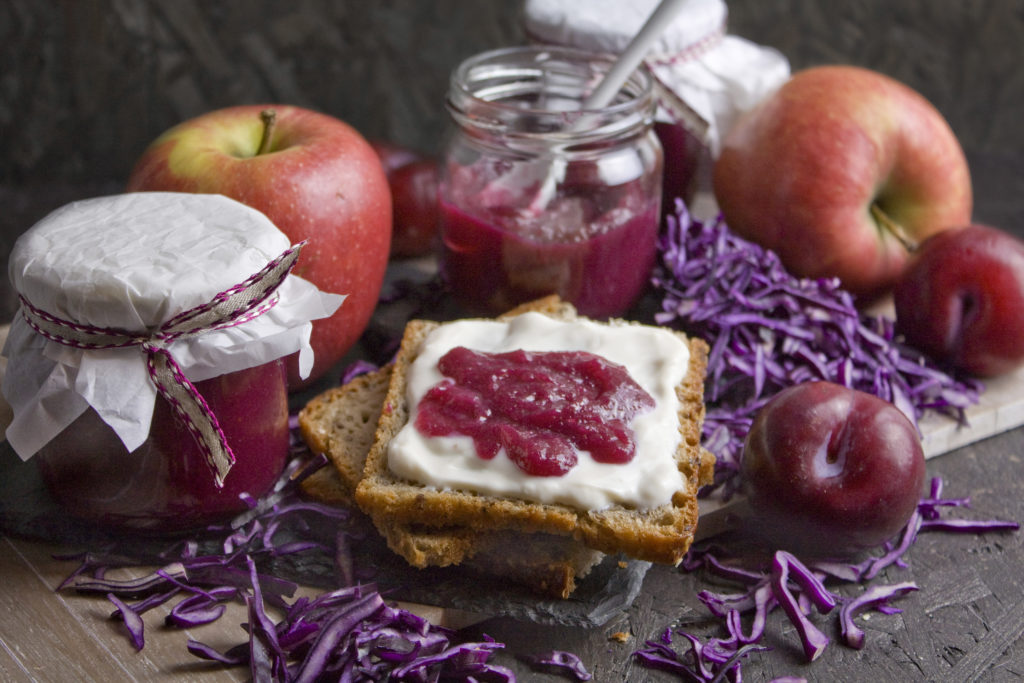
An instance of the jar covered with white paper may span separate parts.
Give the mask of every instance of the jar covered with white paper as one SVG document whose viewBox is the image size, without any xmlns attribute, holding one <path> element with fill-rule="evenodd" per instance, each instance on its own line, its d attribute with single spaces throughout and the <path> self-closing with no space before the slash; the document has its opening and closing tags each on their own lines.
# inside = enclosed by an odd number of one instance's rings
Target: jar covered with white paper
<svg viewBox="0 0 1024 683">
<path fill-rule="evenodd" d="M 160 192 L 117 195 L 74 202 L 46 216 L 18 239 L 9 259 L 9 275 L 21 302 L 3 352 L 9 360 L 2 389 L 15 414 L 5 436 L 21 459 L 35 459 L 53 498 L 73 515 L 110 526 L 155 531 L 181 530 L 214 522 L 242 511 L 273 486 L 288 460 L 290 437 L 285 359 L 294 354 L 307 374 L 312 366 L 311 321 L 332 314 L 344 300 L 290 273 L 304 245 L 295 245 L 263 214 L 224 196 Z"/>
<path fill-rule="evenodd" d="M 664 151 L 663 207 L 672 212 L 676 198 L 691 200 L 697 192 L 710 190 L 710 167 L 718 153 L 721 140 L 737 118 L 775 90 L 791 75 L 788 60 L 775 49 L 761 46 L 727 32 L 728 9 L 725 0 L 690 0 L 661 34 L 644 61 L 654 78 L 658 110 L 654 127 Z M 565 46 L 613 55 L 621 53 L 657 7 L 659 0 L 586 0 L 524 0 L 523 29 L 530 40 L 539 44 Z"/>
</svg>

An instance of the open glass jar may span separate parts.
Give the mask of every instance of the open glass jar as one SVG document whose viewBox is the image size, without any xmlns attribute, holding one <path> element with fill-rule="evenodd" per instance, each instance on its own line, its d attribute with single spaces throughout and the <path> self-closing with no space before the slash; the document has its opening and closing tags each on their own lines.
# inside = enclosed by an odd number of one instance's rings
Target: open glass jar
<svg viewBox="0 0 1024 683">
<path fill-rule="evenodd" d="M 650 75 L 645 68 L 637 69 L 608 108 L 583 110 L 581 104 L 612 63 L 604 57 L 575 49 L 520 47 L 482 53 L 463 62 L 452 75 L 446 104 L 454 124 L 446 149 L 440 184 L 442 273 L 457 301 L 474 314 L 497 314 L 526 301 L 553 293 L 574 304 L 582 315 L 600 318 L 624 314 L 646 288 L 655 257 L 661 196 L 662 150 L 652 128 L 655 106 Z"/>
<path fill-rule="evenodd" d="M 54 499 L 73 515 L 107 526 L 148 531 L 176 531 L 208 524 L 249 508 L 249 500 L 267 493 L 282 472 L 289 453 L 288 391 L 285 358 L 297 353 L 300 370 L 312 368 L 311 320 L 332 313 L 342 300 L 289 273 L 301 250 L 262 214 L 224 196 L 183 193 L 134 193 L 75 202 L 50 214 L 20 237 L 10 255 L 9 272 L 22 303 L 3 351 L 9 359 L 2 389 L 15 414 L 6 438 L 22 459 L 34 458 Z"/>
</svg>

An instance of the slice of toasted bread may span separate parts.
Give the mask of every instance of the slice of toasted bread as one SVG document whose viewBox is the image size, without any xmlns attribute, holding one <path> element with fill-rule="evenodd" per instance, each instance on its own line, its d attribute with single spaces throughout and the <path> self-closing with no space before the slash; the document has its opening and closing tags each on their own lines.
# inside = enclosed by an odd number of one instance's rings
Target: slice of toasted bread
<svg viewBox="0 0 1024 683">
<path fill-rule="evenodd" d="M 410 412 L 406 394 L 406 374 L 426 336 L 441 323 L 411 320 L 406 329 L 394 366 L 374 442 L 367 456 L 363 477 L 356 488 L 356 501 L 378 523 L 481 530 L 511 529 L 524 533 L 546 533 L 558 536 L 571 535 L 589 547 L 608 554 L 622 553 L 641 560 L 678 564 L 692 541 L 698 517 L 696 493 L 707 471 L 707 461 L 700 448 L 700 433 L 704 415 L 703 383 L 707 359 L 707 346 L 702 340 L 684 338 L 690 351 L 689 370 L 675 391 L 680 404 L 677 423 L 681 438 L 675 457 L 682 481 L 671 502 L 646 511 L 615 505 L 599 510 L 582 510 L 562 504 L 544 504 L 508 497 L 485 495 L 467 490 L 444 490 L 396 477 L 388 466 L 388 443 L 408 421 Z M 511 311 L 510 316 L 533 310 L 567 321 L 575 317 L 575 309 L 554 297 Z"/>
<path fill-rule="evenodd" d="M 360 375 L 343 385 L 329 389 L 310 400 L 299 412 L 298 420 L 301 436 L 312 451 L 326 455 L 334 468 L 323 468 L 302 482 L 305 492 L 325 502 L 351 506 L 355 504 L 354 491 L 362 477 L 366 455 L 372 446 L 383 403 L 390 384 L 391 369 L 391 365 Z"/>
<path fill-rule="evenodd" d="M 379 520 L 376 527 L 391 549 L 416 567 L 461 565 L 470 571 L 511 580 L 545 596 L 566 598 L 575 590 L 576 582 L 603 558 L 603 554 L 580 544 L 571 537 L 540 534 L 525 535 L 514 531 L 481 532 L 457 527 L 437 528 Z M 325 454 L 333 466 L 320 469 L 302 482 L 304 492 L 315 499 L 332 504 L 350 506 L 354 503 L 353 493 L 361 477 L 389 384 L 391 365 L 358 377 L 345 385 L 328 390 L 311 400 L 298 414 L 301 435 L 313 451 Z M 509 553 L 508 548 L 518 548 L 518 553 Z"/>
</svg>

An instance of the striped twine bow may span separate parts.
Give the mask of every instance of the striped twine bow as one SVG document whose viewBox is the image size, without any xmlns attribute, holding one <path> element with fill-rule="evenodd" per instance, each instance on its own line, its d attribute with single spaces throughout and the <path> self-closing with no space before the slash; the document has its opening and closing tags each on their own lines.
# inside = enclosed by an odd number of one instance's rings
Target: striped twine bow
<svg viewBox="0 0 1024 683">
<path fill-rule="evenodd" d="M 209 302 L 185 311 L 163 323 L 154 330 L 142 333 L 83 325 L 54 316 L 32 305 L 24 296 L 20 297 L 22 315 L 31 328 L 47 339 L 66 346 L 88 350 L 139 347 L 146 353 L 148 373 L 160 396 L 168 402 L 196 442 L 213 474 L 218 488 L 223 487 L 224 479 L 236 460 L 235 456 L 215 415 L 192 383 L 184 374 L 168 348 L 173 342 L 198 336 L 207 332 L 241 325 L 258 317 L 275 306 L 279 298 L 277 290 L 295 265 L 305 241 L 291 247 L 243 282 L 215 295 Z"/>
</svg>

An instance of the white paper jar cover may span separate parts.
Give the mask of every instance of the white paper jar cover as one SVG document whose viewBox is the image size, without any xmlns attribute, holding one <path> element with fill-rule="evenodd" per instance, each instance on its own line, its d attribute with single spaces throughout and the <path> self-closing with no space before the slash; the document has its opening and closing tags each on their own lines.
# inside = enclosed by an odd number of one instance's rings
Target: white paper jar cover
<svg viewBox="0 0 1024 683">
<path fill-rule="evenodd" d="M 244 282 L 292 246 L 288 238 L 264 214 L 220 195 L 153 192 L 109 196 L 74 202 L 46 216 L 19 238 L 9 258 L 9 276 L 16 291 L 36 308 L 66 321 L 90 326 L 144 333 Z M 14 319 L 3 353 L 9 360 L 2 389 L 15 414 L 5 436 L 22 459 L 28 459 L 91 406 L 131 452 L 147 439 L 157 391 L 147 369 L 146 353 L 139 347 L 85 350 L 48 340 L 36 332 L 19 313 Z M 329 316 L 343 303 L 344 296 L 325 293 L 299 277 L 289 274 L 278 289 L 275 306 L 246 322 L 174 341 L 168 349 L 191 383 L 258 366 L 298 352 L 300 368 L 308 374 L 313 361 L 309 338 L 312 320 Z"/>
<path fill-rule="evenodd" d="M 776 50 L 760 46 L 726 32 L 728 10 L 724 0 L 691 0 L 662 35 L 645 61 L 665 90 L 659 118 L 681 123 L 707 146 L 713 157 L 717 155 L 722 138 L 740 113 L 751 108 L 781 85 L 791 75 L 788 60 Z M 658 4 L 658 0 L 524 0 L 523 24 L 527 36 L 534 41 L 614 54 L 620 53 L 639 30 Z"/>
</svg>

